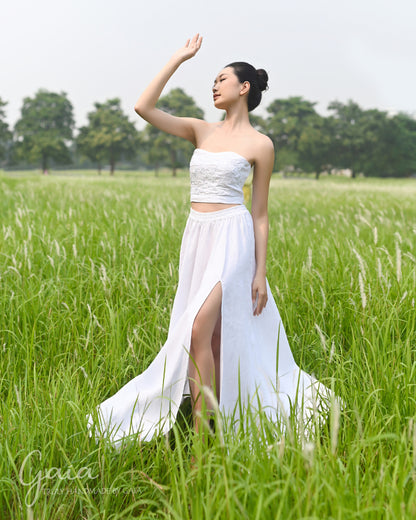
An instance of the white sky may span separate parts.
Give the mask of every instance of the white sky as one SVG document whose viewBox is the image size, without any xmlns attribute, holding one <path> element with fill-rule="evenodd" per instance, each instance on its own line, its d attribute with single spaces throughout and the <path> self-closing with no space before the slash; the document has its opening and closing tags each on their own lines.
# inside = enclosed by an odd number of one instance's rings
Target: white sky
<svg viewBox="0 0 416 520">
<path fill-rule="evenodd" d="M 229 62 L 239 60 L 247 61 L 268 71 L 270 90 L 264 94 L 262 108 L 253 112 L 261 115 L 272 100 L 297 95 L 318 103 L 317 108 L 323 115 L 329 102 L 335 99 L 345 102 L 352 99 L 364 107 L 416 114 L 416 0 L 215 0 L 211 1 L 193 0 L 2 0 L 0 31 L 0 97 L 9 103 L 6 109 L 9 124 L 13 126 L 19 116 L 23 98 L 32 95 L 40 88 L 58 92 L 65 90 L 74 106 L 77 125 L 85 124 L 87 112 L 92 110 L 94 101 L 103 101 L 111 97 L 120 97 L 124 109 L 141 129 L 143 125 L 132 109 L 136 99 L 148 82 L 174 51 L 197 31 L 204 36 L 203 47 L 196 57 L 184 64 L 170 81 L 165 91 L 180 85 L 205 112 L 206 120 L 217 121 L 221 115 L 212 105 L 211 86 L 216 73 Z"/>
</svg>

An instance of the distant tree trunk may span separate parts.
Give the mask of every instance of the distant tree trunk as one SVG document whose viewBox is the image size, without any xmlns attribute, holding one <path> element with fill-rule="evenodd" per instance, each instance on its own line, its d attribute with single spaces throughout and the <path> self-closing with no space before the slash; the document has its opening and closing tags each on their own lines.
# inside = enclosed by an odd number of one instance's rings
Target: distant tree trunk
<svg viewBox="0 0 416 520">
<path fill-rule="evenodd" d="M 112 157 L 112 159 L 110 159 L 110 175 L 114 175 L 115 165 L 115 161 Z"/>
<path fill-rule="evenodd" d="M 357 177 L 356 176 L 355 170 L 351 168 L 351 177 L 353 178 Z"/>
<path fill-rule="evenodd" d="M 318 180 L 319 180 L 321 174 L 324 168 L 323 168 L 322 164 L 317 164 L 315 168 L 315 179 Z"/>
<path fill-rule="evenodd" d="M 175 177 L 177 176 L 176 157 L 176 153 L 175 150 L 172 150 L 171 152 L 172 170 L 172 176 Z"/>
<path fill-rule="evenodd" d="M 42 170 L 43 174 L 47 174 L 47 159 L 48 159 L 46 155 L 42 155 Z"/>
<path fill-rule="evenodd" d="M 158 177 L 159 175 L 159 164 L 157 161 L 155 164 L 155 177 Z"/>
<path fill-rule="evenodd" d="M 98 174 L 101 175 L 102 171 L 102 167 L 101 162 L 98 162 Z"/>
</svg>

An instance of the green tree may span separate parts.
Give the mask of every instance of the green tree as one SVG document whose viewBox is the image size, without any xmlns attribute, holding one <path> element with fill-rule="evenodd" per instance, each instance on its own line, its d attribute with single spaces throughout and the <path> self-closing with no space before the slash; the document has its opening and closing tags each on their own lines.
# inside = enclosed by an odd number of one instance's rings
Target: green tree
<svg viewBox="0 0 416 520">
<path fill-rule="evenodd" d="M 361 132 L 364 143 L 364 150 L 361 162 L 361 170 L 367 176 L 379 176 L 386 175 L 385 167 L 387 158 L 391 151 L 389 144 L 390 139 L 392 136 L 395 142 L 394 136 L 390 135 L 392 128 L 391 121 L 388 117 L 387 113 L 374 109 L 362 111 L 360 120 Z M 392 166 L 391 162 L 388 167 Z"/>
<path fill-rule="evenodd" d="M 116 162 L 123 158 L 130 158 L 136 155 L 140 139 L 140 135 L 135 126 L 122 111 L 120 98 L 110 99 L 103 103 L 94 103 L 95 110 L 88 114 L 88 125 L 80 128 L 79 134 L 77 138 L 77 145 L 78 149 L 81 153 L 97 163 L 100 173 L 102 164 L 106 161 L 110 166 L 110 175 L 114 174 Z"/>
<path fill-rule="evenodd" d="M 8 125 L 6 121 L 6 115 L 4 109 L 4 107 L 8 104 L 0 98 L 0 160 L 5 158 L 8 149 L 12 138 L 12 134 L 9 129 Z"/>
<path fill-rule="evenodd" d="M 148 124 L 142 132 L 142 142 L 145 152 L 146 162 L 154 168 L 155 176 L 158 176 L 159 170 L 162 165 L 170 164 L 170 156 L 168 148 L 166 146 L 167 134 L 161 131 L 152 125 Z"/>
<path fill-rule="evenodd" d="M 47 170 L 51 158 L 57 163 L 65 163 L 70 162 L 71 158 L 69 150 L 69 145 L 73 135 L 74 122 L 72 105 L 65 92 L 55 93 L 40 89 L 33 98 L 25 97 L 21 111 L 21 116 L 15 126 L 15 139 L 17 156 L 32 162 L 39 162 L 43 171 Z"/>
<path fill-rule="evenodd" d="M 147 144 L 148 156 L 149 163 L 155 165 L 157 169 L 161 164 L 169 165 L 172 169 L 172 175 L 176 176 L 177 167 L 183 167 L 188 163 L 193 151 L 193 147 L 191 143 L 183 139 L 164 133 L 157 129 L 150 129 L 150 125 L 147 125 L 144 132 Z M 172 90 L 166 95 L 160 98 L 157 104 L 157 107 L 170 114 L 183 117 L 192 117 L 202 119 L 204 116 L 202 109 L 198 107 L 192 97 L 188 96 L 180 87 Z"/>
<path fill-rule="evenodd" d="M 363 124 L 366 140 L 366 153 L 363 170 L 366 176 L 387 176 L 398 177 L 407 176 L 416 171 L 416 121 L 409 116 L 403 113 L 393 117 L 389 117 L 387 113 L 373 109 L 365 112 L 364 124 Z"/>
<path fill-rule="evenodd" d="M 318 116 L 314 107 L 316 103 L 305 100 L 301 97 L 292 97 L 285 99 L 276 99 L 266 108 L 269 115 L 267 119 L 267 133 L 274 143 L 276 151 L 276 169 L 283 169 L 289 166 L 300 167 L 302 160 L 299 156 L 299 141 L 303 131 L 308 127 L 316 125 Z"/>
<path fill-rule="evenodd" d="M 332 113 L 330 120 L 332 131 L 333 166 L 340 168 L 349 168 L 352 172 L 352 177 L 355 177 L 357 172 L 363 172 L 365 168 L 366 156 L 368 152 L 367 146 L 372 137 L 366 131 L 364 121 L 365 119 L 364 112 L 357 104 L 350 99 L 346 105 L 338 101 L 334 101 L 329 104 L 328 108 Z"/>
<path fill-rule="evenodd" d="M 78 153 L 87 158 L 97 165 L 98 173 L 100 175 L 104 163 L 106 162 L 106 155 L 104 146 L 100 143 L 99 143 L 97 138 L 98 132 L 93 132 L 90 125 L 79 128 L 79 133 L 76 139 L 76 149 Z M 88 116 L 90 120 L 90 113 Z"/>
<path fill-rule="evenodd" d="M 332 153 L 332 137 L 330 119 L 316 114 L 309 118 L 308 125 L 303 128 L 297 143 L 298 160 L 301 167 L 304 171 L 314 172 L 317 180 L 324 169 L 328 170 L 331 168 L 333 160 Z"/>
<path fill-rule="evenodd" d="M 390 118 L 387 113 L 376 109 L 362 110 L 357 104 L 350 100 L 346 105 L 335 101 L 327 107 L 335 113 L 331 119 L 333 146 L 333 161 L 336 166 L 351 169 L 354 177 L 356 172 L 361 172 L 368 176 L 406 176 L 416 171 L 416 121 L 411 117 L 403 113 Z"/>
<path fill-rule="evenodd" d="M 394 166 L 394 172 L 395 176 L 407 176 L 416 174 L 416 119 L 405 113 L 400 113 L 391 119 L 391 128 L 390 132 L 391 138 L 389 145 L 385 148 L 390 151 L 388 159 Z"/>
</svg>

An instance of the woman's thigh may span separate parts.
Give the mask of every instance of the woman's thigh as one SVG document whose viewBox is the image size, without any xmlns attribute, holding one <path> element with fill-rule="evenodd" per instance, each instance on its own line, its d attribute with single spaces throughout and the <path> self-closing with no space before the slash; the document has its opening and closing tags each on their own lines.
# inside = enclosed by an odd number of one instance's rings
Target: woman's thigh
<svg viewBox="0 0 416 520">
<path fill-rule="evenodd" d="M 194 321 L 192 331 L 192 340 L 198 344 L 202 342 L 207 344 L 211 344 L 211 340 L 221 315 L 222 289 L 221 282 L 218 282 L 211 291 L 199 310 Z"/>
</svg>

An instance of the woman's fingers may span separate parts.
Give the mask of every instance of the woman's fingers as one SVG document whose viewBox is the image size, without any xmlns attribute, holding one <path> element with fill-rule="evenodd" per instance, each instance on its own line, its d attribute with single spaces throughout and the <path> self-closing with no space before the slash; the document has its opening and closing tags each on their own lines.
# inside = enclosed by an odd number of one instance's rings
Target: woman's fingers
<svg viewBox="0 0 416 520">
<path fill-rule="evenodd" d="M 267 300 L 267 293 L 265 294 L 263 294 L 259 299 L 261 303 L 259 311 L 258 315 L 259 314 L 260 314 L 266 306 Z"/>
<path fill-rule="evenodd" d="M 264 308 L 265 308 L 267 301 L 267 294 L 259 294 L 256 308 L 254 312 L 254 315 L 260 315 Z"/>
<path fill-rule="evenodd" d="M 191 38 L 187 40 L 183 48 L 179 49 L 177 54 L 183 62 L 184 61 L 194 56 L 199 50 L 201 46 L 202 42 L 202 38 L 198 33 Z"/>
<path fill-rule="evenodd" d="M 190 39 L 188 38 L 185 45 L 186 48 L 199 47 L 202 40 L 202 37 L 199 36 L 199 33 L 198 33 L 195 35 Z"/>
<path fill-rule="evenodd" d="M 256 316 L 256 315 L 260 315 L 266 305 L 268 297 L 267 295 L 267 291 L 265 292 L 261 291 L 256 285 L 253 285 L 252 290 L 252 295 L 253 307 L 255 304 L 255 307 L 253 311 L 253 315 Z"/>
<path fill-rule="evenodd" d="M 191 41 L 191 44 L 195 45 L 197 42 L 199 38 L 199 33 L 195 34 L 197 35 L 194 35 Z"/>
<path fill-rule="evenodd" d="M 201 46 L 202 41 L 202 37 L 199 36 L 199 33 L 193 37 L 190 43 L 190 45 L 189 47 L 196 53 L 199 49 Z"/>
</svg>

